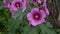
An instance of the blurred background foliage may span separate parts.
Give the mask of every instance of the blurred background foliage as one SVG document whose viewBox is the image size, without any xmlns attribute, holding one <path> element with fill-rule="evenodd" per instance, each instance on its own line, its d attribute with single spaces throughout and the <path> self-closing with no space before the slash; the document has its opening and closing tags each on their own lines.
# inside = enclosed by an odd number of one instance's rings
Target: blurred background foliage
<svg viewBox="0 0 60 34">
<path fill-rule="evenodd" d="M 3 0 L 0 0 L 0 34 L 60 34 L 60 29 L 58 28 L 54 28 L 54 27 L 51 23 L 46 21 L 44 24 L 39 25 L 35 27 L 28 26 L 28 21 L 26 17 L 27 13 L 31 10 L 32 7 L 33 9 L 33 4 L 29 5 L 25 13 L 20 12 L 22 11 L 21 8 L 19 10 L 15 15 L 11 16 L 10 10 L 4 7 Z M 12 19 L 12 17 L 16 17 L 16 20 Z M 9 0 L 8 0 L 9 2 L 11 1 Z"/>
</svg>

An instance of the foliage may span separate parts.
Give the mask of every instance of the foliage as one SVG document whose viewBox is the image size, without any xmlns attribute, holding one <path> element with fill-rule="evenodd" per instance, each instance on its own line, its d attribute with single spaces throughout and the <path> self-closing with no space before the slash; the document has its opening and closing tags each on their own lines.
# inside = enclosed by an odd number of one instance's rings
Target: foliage
<svg viewBox="0 0 60 34">
<path fill-rule="evenodd" d="M 4 8 L 4 6 L 2 2 L 2 0 L 0 0 L 0 34 L 60 34 L 60 29 L 57 29 L 53 28 L 53 26 L 49 23 L 51 22 L 46 22 L 42 24 L 35 27 L 32 27 L 28 26 L 28 22 L 29 22 L 26 17 L 27 13 L 31 10 L 32 7 L 33 9 L 33 4 L 32 6 L 28 6 L 27 10 L 25 10 L 27 11 L 23 13 L 20 11 L 22 11 L 21 7 L 19 10 L 15 15 L 11 16 L 10 10 L 6 8 Z M 15 20 L 11 17 L 16 17 L 16 20 Z"/>
</svg>

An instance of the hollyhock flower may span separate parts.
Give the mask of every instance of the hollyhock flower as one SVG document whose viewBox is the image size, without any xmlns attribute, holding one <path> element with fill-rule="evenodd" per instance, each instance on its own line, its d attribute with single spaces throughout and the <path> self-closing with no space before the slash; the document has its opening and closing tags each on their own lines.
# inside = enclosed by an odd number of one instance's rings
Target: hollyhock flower
<svg viewBox="0 0 60 34">
<path fill-rule="evenodd" d="M 41 4 L 41 0 L 32 0 L 32 1 L 34 4 L 35 6 L 38 2 L 39 3 Z"/>
<path fill-rule="evenodd" d="M 8 0 L 3 0 L 4 6 L 4 7 L 9 8 L 10 4 L 6 1 Z"/>
<path fill-rule="evenodd" d="M 24 0 L 22 8 L 22 12 L 24 12 L 26 9 L 29 3 L 29 1 L 28 0 Z"/>
<path fill-rule="evenodd" d="M 7 0 L 3 0 L 3 1 L 5 5 L 4 6 L 9 8 L 12 14 L 12 15 L 16 13 L 20 7 L 21 9 L 22 7 L 22 11 L 23 13 L 26 9 L 28 5 L 28 0 L 24 0 L 24 2 L 21 1 L 23 0 L 13 0 L 12 3 L 8 3 Z"/>
<path fill-rule="evenodd" d="M 14 11 L 18 11 L 18 10 L 22 5 L 22 0 L 13 0 L 11 4 L 10 9 Z"/>
<path fill-rule="evenodd" d="M 18 10 L 21 6 L 22 4 L 22 0 L 13 0 L 12 3 L 8 3 L 7 0 L 3 0 L 3 1 L 5 7 L 10 9 L 11 13 L 13 14 L 18 11 Z"/>
<path fill-rule="evenodd" d="M 31 22 L 29 24 L 33 25 L 34 26 L 38 26 L 36 25 L 41 24 L 45 21 L 44 17 L 45 19 L 46 15 L 44 11 L 42 10 L 37 9 L 39 8 L 33 8 L 30 13 L 27 14 L 27 19 Z"/>
</svg>

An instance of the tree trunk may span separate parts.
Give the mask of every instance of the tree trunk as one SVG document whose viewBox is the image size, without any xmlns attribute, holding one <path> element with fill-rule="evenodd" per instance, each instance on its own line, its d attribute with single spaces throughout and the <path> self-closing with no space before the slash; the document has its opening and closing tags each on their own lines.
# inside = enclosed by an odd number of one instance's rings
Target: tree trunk
<svg viewBox="0 0 60 34">
<path fill-rule="evenodd" d="M 57 28 L 60 28 L 60 21 L 59 23 L 60 19 L 60 16 L 59 18 L 60 14 L 60 4 L 59 6 L 60 0 L 47 0 L 47 7 L 49 10 L 50 15 L 49 15 L 47 19 L 50 23 L 51 22 L 52 25 Z"/>
</svg>

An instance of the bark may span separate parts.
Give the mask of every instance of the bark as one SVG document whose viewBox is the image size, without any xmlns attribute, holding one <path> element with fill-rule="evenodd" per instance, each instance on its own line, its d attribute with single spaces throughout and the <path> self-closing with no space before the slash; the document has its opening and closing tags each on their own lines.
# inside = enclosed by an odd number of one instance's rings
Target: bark
<svg viewBox="0 0 60 34">
<path fill-rule="evenodd" d="M 49 15 L 47 19 L 50 23 L 51 22 L 52 25 L 57 28 L 60 28 L 60 21 L 59 23 L 60 19 L 60 16 L 59 18 L 60 14 L 60 4 L 59 6 L 60 0 L 47 0 L 47 7 L 49 10 L 50 15 Z"/>
</svg>

